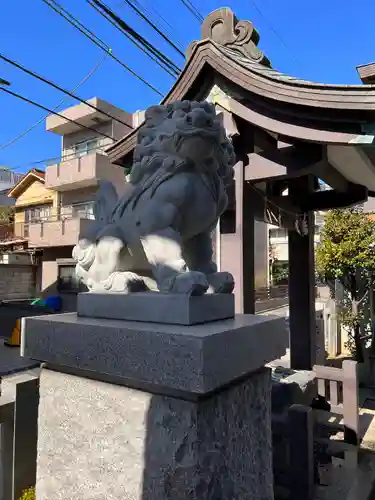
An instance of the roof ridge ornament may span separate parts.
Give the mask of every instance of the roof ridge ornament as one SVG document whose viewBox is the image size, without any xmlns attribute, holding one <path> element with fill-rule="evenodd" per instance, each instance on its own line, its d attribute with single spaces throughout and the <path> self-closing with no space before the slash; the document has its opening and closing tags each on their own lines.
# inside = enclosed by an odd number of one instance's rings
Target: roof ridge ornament
<svg viewBox="0 0 375 500">
<path fill-rule="evenodd" d="M 210 39 L 216 43 L 237 52 L 241 55 L 270 68 L 270 62 L 263 52 L 257 46 L 261 37 L 250 21 L 238 21 L 233 11 L 229 8 L 221 8 L 212 12 L 204 19 L 201 29 L 201 40 Z M 189 59 L 198 41 L 194 41 L 189 46 L 187 50 L 187 57 Z"/>
</svg>

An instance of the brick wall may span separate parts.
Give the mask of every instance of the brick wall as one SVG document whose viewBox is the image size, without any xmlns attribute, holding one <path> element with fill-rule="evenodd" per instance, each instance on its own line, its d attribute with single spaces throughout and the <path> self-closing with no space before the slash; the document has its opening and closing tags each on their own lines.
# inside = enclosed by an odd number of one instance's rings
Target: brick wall
<svg viewBox="0 0 375 500">
<path fill-rule="evenodd" d="M 35 268 L 32 266 L 26 266 L 6 264 L 0 264 L 0 300 L 8 300 L 30 298 L 35 297 Z"/>
</svg>

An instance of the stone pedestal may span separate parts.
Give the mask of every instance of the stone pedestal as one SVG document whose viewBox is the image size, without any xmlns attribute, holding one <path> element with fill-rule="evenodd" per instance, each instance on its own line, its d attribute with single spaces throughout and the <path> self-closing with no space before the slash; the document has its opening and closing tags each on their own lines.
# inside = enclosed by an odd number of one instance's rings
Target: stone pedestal
<svg viewBox="0 0 375 500">
<path fill-rule="evenodd" d="M 24 319 L 22 335 L 22 347 L 24 355 L 47 363 L 41 373 L 38 442 L 37 500 L 105 499 L 110 500 L 273 500 L 273 487 L 270 409 L 271 403 L 270 370 L 263 365 L 284 354 L 288 339 L 283 317 L 240 315 L 233 319 L 191 326 L 171 325 L 85 318 L 70 314 Z"/>
</svg>

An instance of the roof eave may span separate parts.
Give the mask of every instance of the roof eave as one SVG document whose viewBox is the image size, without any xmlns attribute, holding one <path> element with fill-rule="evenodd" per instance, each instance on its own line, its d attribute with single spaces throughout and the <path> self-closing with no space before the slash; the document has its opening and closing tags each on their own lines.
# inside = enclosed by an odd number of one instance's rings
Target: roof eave
<svg viewBox="0 0 375 500">
<path fill-rule="evenodd" d="M 40 174 L 34 170 L 30 170 L 17 184 L 14 185 L 10 191 L 9 191 L 7 196 L 10 198 L 16 198 L 19 194 L 24 188 L 25 190 L 28 185 L 28 184 L 30 177 L 34 177 L 35 179 L 40 181 L 44 183 L 45 182 L 44 175 Z"/>
<path fill-rule="evenodd" d="M 207 66 L 222 77 L 231 79 L 234 83 L 245 90 L 253 92 L 267 98 L 293 104 L 298 104 L 310 107 L 318 107 L 332 109 L 354 110 L 375 109 L 375 87 L 370 91 L 363 86 L 336 86 L 330 85 L 326 87 L 311 83 L 307 82 L 303 84 L 292 80 L 283 80 L 266 76 L 262 72 L 252 71 L 243 67 L 236 61 L 222 54 L 216 43 L 207 39 L 195 43 L 192 49 L 190 57 L 179 77 L 171 89 L 161 102 L 163 104 L 176 100 L 181 100 L 185 99 L 193 85 Z M 107 148 L 106 152 L 111 162 L 121 165 L 126 156 L 130 155 L 136 144 L 136 137 L 141 125 L 114 144 Z"/>
</svg>

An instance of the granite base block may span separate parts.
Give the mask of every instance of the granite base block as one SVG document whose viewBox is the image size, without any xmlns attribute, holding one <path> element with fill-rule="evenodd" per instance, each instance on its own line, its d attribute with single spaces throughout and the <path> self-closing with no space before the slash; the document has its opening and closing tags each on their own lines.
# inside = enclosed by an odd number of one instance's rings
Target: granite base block
<svg viewBox="0 0 375 500">
<path fill-rule="evenodd" d="M 164 396 L 154 396 L 140 391 L 43 369 L 41 374 L 39 419 L 37 479 L 36 495 L 38 500 L 253 500 L 273 500 L 273 490 L 270 412 L 270 371 L 264 368 L 244 381 L 201 402 L 190 402 Z"/>
<path fill-rule="evenodd" d="M 24 318 L 22 328 L 22 353 L 29 358 L 54 365 L 89 371 L 100 379 L 102 374 L 124 380 L 124 385 L 129 385 L 130 380 L 134 388 L 144 388 L 144 384 L 149 384 L 160 390 L 166 388 L 191 394 L 203 395 L 215 390 L 261 368 L 268 362 L 285 354 L 288 339 L 288 335 L 283 318 L 264 315 L 237 315 L 235 319 L 188 326 L 99 319 L 79 317 L 74 313 L 47 316 Z"/>
<path fill-rule="evenodd" d="M 183 294 L 166 294 L 154 292 L 135 293 L 131 294 L 121 293 L 98 293 L 91 292 L 78 294 L 77 311 L 79 316 L 95 318 L 135 321 L 182 325 L 191 325 L 231 318 L 235 316 L 234 294 L 208 294 L 200 296 L 191 296 Z"/>
</svg>

